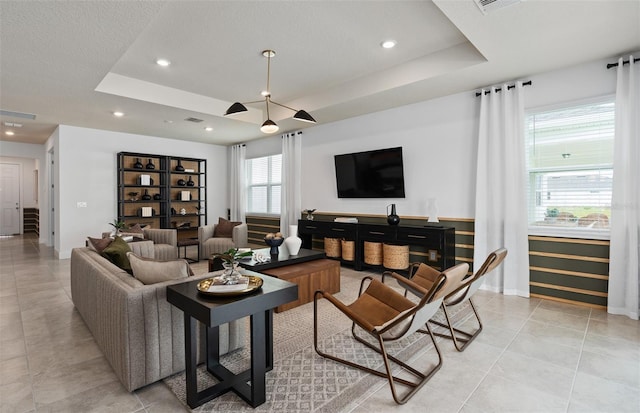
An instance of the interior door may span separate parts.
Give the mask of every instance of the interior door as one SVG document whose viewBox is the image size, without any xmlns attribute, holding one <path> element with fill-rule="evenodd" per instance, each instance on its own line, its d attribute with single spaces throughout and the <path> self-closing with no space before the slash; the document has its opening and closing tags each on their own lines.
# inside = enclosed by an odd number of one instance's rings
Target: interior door
<svg viewBox="0 0 640 413">
<path fill-rule="evenodd" d="M 0 166 L 0 235 L 20 234 L 20 164 L 1 163 Z"/>
</svg>

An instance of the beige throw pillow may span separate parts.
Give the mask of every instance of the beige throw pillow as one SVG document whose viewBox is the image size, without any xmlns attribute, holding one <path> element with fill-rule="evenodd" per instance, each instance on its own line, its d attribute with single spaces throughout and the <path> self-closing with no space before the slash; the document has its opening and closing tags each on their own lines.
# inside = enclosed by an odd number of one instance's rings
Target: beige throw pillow
<svg viewBox="0 0 640 413">
<path fill-rule="evenodd" d="M 127 255 L 133 271 L 133 276 L 144 284 L 153 284 L 175 279 L 186 278 L 193 275 L 193 273 L 187 262 L 183 259 L 171 260 L 166 261 L 140 257 L 130 251 Z"/>
</svg>

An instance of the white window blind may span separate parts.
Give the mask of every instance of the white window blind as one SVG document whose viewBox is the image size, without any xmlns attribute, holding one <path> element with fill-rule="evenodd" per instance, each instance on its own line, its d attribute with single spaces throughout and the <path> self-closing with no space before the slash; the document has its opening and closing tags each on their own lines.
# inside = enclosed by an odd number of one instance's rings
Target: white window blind
<svg viewBox="0 0 640 413">
<path fill-rule="evenodd" d="M 611 209 L 614 125 L 614 100 L 609 99 L 552 110 L 531 112 L 526 115 L 526 152 L 528 173 L 529 215 L 529 227 L 544 227 L 553 229 L 561 236 L 565 230 L 575 231 L 596 230 L 608 232 Z"/>
<path fill-rule="evenodd" d="M 280 201 L 282 154 L 252 159 L 247 160 L 247 196 L 247 213 L 268 214 L 280 214 Z"/>
</svg>

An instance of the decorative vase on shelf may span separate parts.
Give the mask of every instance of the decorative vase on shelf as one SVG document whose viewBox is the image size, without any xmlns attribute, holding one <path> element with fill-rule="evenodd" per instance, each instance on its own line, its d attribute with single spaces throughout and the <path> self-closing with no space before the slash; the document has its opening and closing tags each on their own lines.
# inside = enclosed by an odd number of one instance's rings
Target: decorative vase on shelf
<svg viewBox="0 0 640 413">
<path fill-rule="evenodd" d="M 191 186 L 191 187 L 195 186 L 195 182 L 193 181 L 191 175 L 190 177 L 189 175 L 188 180 L 186 183 L 187 186 Z"/>
<path fill-rule="evenodd" d="M 181 161 L 181 160 L 176 161 L 178 162 L 177 166 L 175 167 L 175 171 L 180 172 L 184 172 L 185 168 L 182 166 Z"/>
<path fill-rule="evenodd" d="M 150 170 L 154 170 L 155 169 L 155 165 L 153 164 L 152 159 L 148 159 L 148 161 L 146 165 L 146 169 Z"/>
<path fill-rule="evenodd" d="M 301 247 L 302 242 L 301 238 L 297 236 L 297 231 L 298 225 L 289 225 L 289 237 L 285 238 L 284 243 L 290 255 L 297 255 Z"/>
<path fill-rule="evenodd" d="M 186 181 L 184 179 L 180 179 L 177 181 L 177 185 L 180 186 L 186 186 Z"/>
<path fill-rule="evenodd" d="M 389 225 L 398 225 L 400 221 L 399 217 L 396 213 L 396 206 L 395 204 L 391 204 L 387 206 L 387 221 Z M 389 211 L 389 207 L 391 207 L 390 213 Z"/>
<path fill-rule="evenodd" d="M 161 200 L 161 194 L 157 193 L 153 195 L 153 199 L 156 200 Z"/>
<path fill-rule="evenodd" d="M 133 166 L 134 169 L 143 169 L 143 165 L 140 160 L 140 158 L 136 158 L 136 161 Z"/>
<path fill-rule="evenodd" d="M 150 200 L 152 199 L 151 195 L 148 194 L 148 190 L 146 189 L 145 188 L 144 193 L 141 198 L 143 200 Z"/>
</svg>

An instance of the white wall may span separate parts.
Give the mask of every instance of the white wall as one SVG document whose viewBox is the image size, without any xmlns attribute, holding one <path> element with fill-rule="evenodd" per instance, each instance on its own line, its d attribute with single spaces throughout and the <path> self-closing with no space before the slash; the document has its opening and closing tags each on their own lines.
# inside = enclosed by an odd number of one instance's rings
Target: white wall
<svg viewBox="0 0 640 413">
<path fill-rule="evenodd" d="M 302 208 L 316 208 L 320 211 L 338 213 L 347 216 L 352 213 L 386 214 L 386 205 L 396 202 L 398 215 L 427 216 L 427 199 L 435 197 L 440 217 L 473 218 L 475 209 L 475 180 L 479 102 L 474 90 L 328 124 L 323 124 L 303 130 L 302 141 L 303 171 L 302 176 Z M 384 148 L 403 146 L 406 199 L 338 199 L 336 193 L 333 155 L 337 154 Z M 568 103 L 615 93 L 615 70 L 606 70 L 606 64 L 617 59 L 607 59 L 528 77 L 534 84 L 525 88 L 525 108 L 531 108 Z M 256 157 L 273 154 L 280 141 L 278 136 L 247 142 L 247 157 Z"/>
<path fill-rule="evenodd" d="M 61 125 L 59 129 L 58 144 L 56 156 L 59 167 L 59 182 L 57 194 L 59 216 L 57 217 L 56 232 L 60 237 L 55 247 L 60 258 L 69 258 L 72 248 L 84 245 L 87 236 L 98 236 L 104 231 L 110 230 L 108 223 L 113 221 L 117 214 L 117 153 L 121 151 L 201 158 L 207 159 L 208 218 L 212 222 L 219 216 L 226 216 L 227 200 L 226 187 L 227 154 L 226 147 L 214 145 L 99 130 Z M 77 208 L 77 202 L 87 202 L 87 208 Z"/>
</svg>

